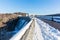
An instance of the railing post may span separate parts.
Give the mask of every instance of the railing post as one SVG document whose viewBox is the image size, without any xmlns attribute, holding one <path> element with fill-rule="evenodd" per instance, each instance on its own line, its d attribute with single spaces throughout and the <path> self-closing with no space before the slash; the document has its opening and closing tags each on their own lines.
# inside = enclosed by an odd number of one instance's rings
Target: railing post
<svg viewBox="0 0 60 40">
<path fill-rule="evenodd" d="M 52 17 L 52 22 L 53 20 L 53 15 Z"/>
</svg>

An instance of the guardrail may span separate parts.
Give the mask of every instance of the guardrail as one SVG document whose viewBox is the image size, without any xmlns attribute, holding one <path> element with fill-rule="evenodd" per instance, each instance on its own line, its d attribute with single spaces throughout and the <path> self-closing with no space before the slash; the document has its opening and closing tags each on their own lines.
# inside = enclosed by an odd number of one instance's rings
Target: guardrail
<svg viewBox="0 0 60 40">
<path fill-rule="evenodd" d="M 12 40 L 22 40 L 26 38 L 24 37 L 26 37 L 28 33 L 30 28 L 33 21 L 33 19 L 31 19 L 31 21 L 23 28 L 16 34 L 11 38 L 9 39 Z M 26 33 L 27 33 L 27 34 L 26 35 Z"/>
<path fill-rule="evenodd" d="M 37 18 L 49 20 L 53 21 L 58 22 L 60 23 L 60 16 L 56 15 L 58 16 L 37 16 Z"/>
<path fill-rule="evenodd" d="M 33 20 L 29 27 L 21 38 L 20 40 L 32 40 L 33 38 L 33 34 L 32 36 L 33 32 L 35 26 L 34 22 L 35 24 L 34 20 L 33 18 Z"/>
</svg>

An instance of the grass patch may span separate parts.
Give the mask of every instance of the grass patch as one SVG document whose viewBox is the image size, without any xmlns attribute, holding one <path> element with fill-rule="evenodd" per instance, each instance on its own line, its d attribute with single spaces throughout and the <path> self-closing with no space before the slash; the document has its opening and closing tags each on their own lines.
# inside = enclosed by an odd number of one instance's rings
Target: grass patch
<svg viewBox="0 0 60 40">
<path fill-rule="evenodd" d="M 0 19 L 0 23 L 2 20 L 4 19 Z"/>
</svg>

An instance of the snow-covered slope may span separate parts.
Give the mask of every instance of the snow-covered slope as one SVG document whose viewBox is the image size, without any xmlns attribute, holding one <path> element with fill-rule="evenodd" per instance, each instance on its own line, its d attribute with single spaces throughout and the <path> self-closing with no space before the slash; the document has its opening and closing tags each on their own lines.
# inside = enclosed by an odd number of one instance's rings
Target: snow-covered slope
<svg viewBox="0 0 60 40">
<path fill-rule="evenodd" d="M 60 31 L 58 31 L 58 29 L 53 28 L 53 27 L 46 23 L 41 20 L 40 20 L 36 18 L 37 22 L 40 26 L 41 31 L 42 33 L 42 37 L 43 35 L 44 40 L 60 40 Z"/>
<path fill-rule="evenodd" d="M 9 40 L 20 40 L 21 38 L 29 27 L 33 20 L 32 20 L 20 30 L 18 30 L 20 31 L 16 33 L 18 34 L 16 34 Z"/>
</svg>

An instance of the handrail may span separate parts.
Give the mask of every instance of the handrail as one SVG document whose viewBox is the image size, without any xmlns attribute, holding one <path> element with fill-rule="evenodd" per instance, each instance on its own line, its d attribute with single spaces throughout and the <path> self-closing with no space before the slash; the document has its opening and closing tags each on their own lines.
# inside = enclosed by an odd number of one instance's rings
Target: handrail
<svg viewBox="0 0 60 40">
<path fill-rule="evenodd" d="M 33 19 L 31 19 L 31 21 L 23 28 L 16 34 L 11 38 L 9 39 L 12 40 L 20 40 L 22 36 L 23 36 L 26 31 L 30 26 L 33 21 Z"/>
</svg>

